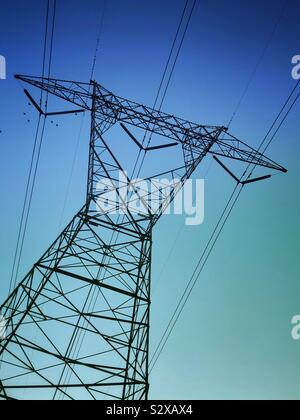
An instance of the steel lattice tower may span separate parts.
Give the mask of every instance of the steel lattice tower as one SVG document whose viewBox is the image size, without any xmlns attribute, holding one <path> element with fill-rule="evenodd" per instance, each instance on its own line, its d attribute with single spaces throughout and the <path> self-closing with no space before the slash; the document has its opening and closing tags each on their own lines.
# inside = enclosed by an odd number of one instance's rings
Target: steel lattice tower
<svg viewBox="0 0 300 420">
<path fill-rule="evenodd" d="M 72 399 L 113 399 L 136 400 L 147 399 L 149 387 L 148 367 L 149 343 L 152 231 L 158 220 L 203 159 L 209 153 L 281 171 L 285 169 L 229 134 L 224 126 L 204 126 L 189 122 L 116 96 L 95 82 L 85 83 L 21 76 L 15 76 L 20 80 L 70 103 L 91 114 L 91 125 L 87 200 L 82 208 L 0 308 L 1 314 L 7 321 L 7 337 L 0 342 L 0 399 L 57 399 L 62 397 Z M 174 142 L 148 149 L 153 150 L 176 145 L 183 164 L 162 175 L 174 181 L 173 187 L 164 191 L 160 186 L 154 195 L 134 187 L 111 148 L 106 137 L 110 129 L 120 123 L 125 133 L 142 148 L 127 126 L 159 135 Z M 115 191 L 117 199 L 107 207 L 107 191 L 99 191 L 99 185 L 105 179 L 110 181 L 109 190 Z M 137 214 L 131 208 L 133 195 L 138 195 L 144 210 Z M 154 190 L 156 175 L 143 180 Z M 124 216 L 118 216 L 111 210 L 119 210 L 122 206 Z M 124 174 L 124 184 L 119 184 L 118 173 Z M 42 112 L 27 91 L 26 92 L 36 107 Z"/>
</svg>

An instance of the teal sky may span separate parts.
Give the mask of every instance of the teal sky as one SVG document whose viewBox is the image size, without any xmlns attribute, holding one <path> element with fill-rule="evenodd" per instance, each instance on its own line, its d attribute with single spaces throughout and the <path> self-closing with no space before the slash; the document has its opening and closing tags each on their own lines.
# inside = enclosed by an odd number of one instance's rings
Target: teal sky
<svg viewBox="0 0 300 420">
<path fill-rule="evenodd" d="M 248 187 L 244 192 L 227 225 L 172 336 L 151 377 L 151 399 L 300 399 L 300 342 L 291 340 L 291 318 L 300 312 L 299 216 L 300 212 L 299 163 L 299 102 L 295 107 L 268 152 L 271 158 L 289 169 L 288 173 Z M 259 144 L 295 83 L 291 76 L 291 57 L 300 53 L 299 38 L 300 5 L 296 0 L 260 0 L 250 1 L 200 0 L 183 47 L 164 106 L 165 111 L 202 124 L 226 125 L 234 110 L 285 4 L 284 13 L 231 128 L 232 133 L 254 146 Z M 32 107 L 28 106 L 20 85 L 12 78 L 15 73 L 41 75 L 42 44 L 45 1 L 36 0 L 11 2 L 2 0 L 0 22 L 0 54 L 7 58 L 7 81 L 0 81 L 0 171 L 1 193 L 0 246 L 1 254 L 0 277 L 0 301 L 7 295 L 14 250 L 37 116 Z M 153 103 L 183 6 L 184 0 L 147 1 L 129 0 L 109 0 L 95 76 L 98 82 L 117 94 L 149 105 Z M 59 233 L 61 218 L 63 227 L 81 206 L 85 197 L 89 122 L 87 117 L 74 116 L 48 123 L 21 268 L 23 276 Z M 208 157 L 196 174 L 206 179 L 206 204 L 204 225 L 197 227 L 185 227 L 182 217 L 166 216 L 157 228 L 154 235 L 152 331 L 152 350 L 158 341 L 234 186 L 231 178 Z M 58 0 L 57 27 L 54 40 L 53 77 L 89 81 L 102 2 L 94 0 Z M 77 143 L 78 148 L 66 209 L 62 212 Z"/>
</svg>

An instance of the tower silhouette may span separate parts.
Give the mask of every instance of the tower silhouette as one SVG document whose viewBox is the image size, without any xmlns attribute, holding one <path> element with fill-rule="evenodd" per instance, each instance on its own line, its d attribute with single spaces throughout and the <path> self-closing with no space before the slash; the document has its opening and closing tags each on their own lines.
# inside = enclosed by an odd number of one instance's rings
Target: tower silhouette
<svg viewBox="0 0 300 420">
<path fill-rule="evenodd" d="M 86 83 L 22 76 L 16 76 L 19 80 L 68 102 L 91 114 L 91 121 L 87 194 L 85 204 L 0 308 L 0 312 L 6 321 L 6 337 L 0 341 L 0 399 L 109 399 L 140 400 L 149 398 L 149 331 L 150 321 L 152 232 L 158 221 L 207 154 L 224 157 L 284 172 L 284 168 L 231 135 L 225 127 L 198 125 L 116 96 L 94 81 Z M 153 153 L 153 162 L 164 149 L 170 150 L 170 170 L 155 173 L 139 181 L 130 179 L 122 164 L 122 149 L 126 147 L 126 140 L 132 141 L 141 152 Z M 121 127 L 124 137 L 120 138 L 118 154 L 113 152 L 107 137 L 115 126 Z M 163 144 L 146 148 L 136 133 L 156 135 L 164 139 Z M 157 179 L 162 177 L 171 181 L 166 187 L 157 184 Z M 30 94 L 25 91 L 39 111 L 43 113 Z M 175 167 L 173 160 L 182 160 L 181 165 Z"/>
</svg>

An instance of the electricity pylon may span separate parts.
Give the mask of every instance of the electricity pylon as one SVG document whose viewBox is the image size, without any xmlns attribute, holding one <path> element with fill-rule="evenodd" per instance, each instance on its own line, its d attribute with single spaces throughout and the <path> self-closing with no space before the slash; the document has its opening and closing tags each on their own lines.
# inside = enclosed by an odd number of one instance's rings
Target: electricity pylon
<svg viewBox="0 0 300 420">
<path fill-rule="evenodd" d="M 16 76 L 19 80 L 68 102 L 91 114 L 91 123 L 87 196 L 85 204 L 0 308 L 0 313 L 6 320 L 6 337 L 0 341 L 0 399 L 113 399 L 136 400 L 148 399 L 149 375 L 148 371 L 152 233 L 154 226 L 201 162 L 208 153 L 283 172 L 285 169 L 228 133 L 226 127 L 198 125 L 116 96 L 95 82 L 85 83 L 21 76 Z M 144 178 L 142 187 L 129 178 L 120 162 L 126 139 L 119 139 L 119 157 L 115 155 L 106 137 L 110 129 L 120 124 L 125 133 L 142 151 L 150 153 L 170 147 L 177 149 L 183 165 L 161 174 L 172 182 L 166 189 L 156 184 L 157 175 Z M 163 138 L 166 143 L 146 148 L 132 131 L 137 129 Z M 44 113 L 26 89 L 26 94 L 40 113 Z M 138 212 L 133 209 L 137 198 L 140 204 Z M 72 110 L 57 114 L 77 112 Z M 118 180 L 121 172 L 123 181 Z"/>
</svg>

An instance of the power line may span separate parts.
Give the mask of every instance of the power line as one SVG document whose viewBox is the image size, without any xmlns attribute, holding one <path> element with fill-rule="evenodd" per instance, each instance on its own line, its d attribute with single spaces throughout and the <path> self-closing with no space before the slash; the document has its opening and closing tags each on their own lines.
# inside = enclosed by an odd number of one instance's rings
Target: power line
<svg viewBox="0 0 300 420">
<path fill-rule="evenodd" d="M 93 80 L 96 66 L 100 44 L 102 36 L 106 11 L 107 5 L 107 0 L 104 0 L 103 2 L 103 6 L 100 21 L 99 31 L 97 36 L 95 52 L 94 54 L 92 67 L 90 80 Z"/>
<path fill-rule="evenodd" d="M 25 195 L 19 227 L 16 247 L 14 255 L 13 265 L 9 288 L 9 295 L 16 285 L 18 277 L 27 229 L 31 208 L 33 195 L 36 181 L 45 129 L 46 117 L 40 114 L 36 131 L 34 144 L 30 164 L 28 177 L 26 187 Z M 45 78 L 47 54 L 47 49 L 49 29 L 50 7 L 50 0 L 48 0 L 47 3 L 46 14 L 45 31 L 42 68 L 43 79 Z M 52 22 L 52 27 L 50 37 L 50 45 L 47 77 L 49 80 L 51 71 L 53 48 L 54 35 L 56 16 L 56 0 L 54 0 Z M 46 93 L 45 106 L 45 110 L 47 110 L 49 93 Z M 42 106 L 43 96 L 43 91 L 41 91 L 40 103 Z M 42 118 L 44 119 L 41 127 Z"/>
<path fill-rule="evenodd" d="M 56 20 L 56 12 L 57 0 L 54 0 L 53 10 L 52 27 L 51 33 L 50 50 L 49 58 L 48 71 L 48 79 L 50 78 L 51 70 L 53 55 L 53 48 L 54 36 Z M 46 102 L 46 106 L 47 108 L 47 104 Z"/>
<path fill-rule="evenodd" d="M 288 4 L 290 0 L 284 0 L 280 13 L 270 34 L 262 51 L 262 52 L 257 61 L 241 96 L 233 113 L 228 125 L 228 129 L 230 127 L 238 112 L 244 100 L 247 95 L 251 85 L 264 58 L 272 42 L 283 17 Z"/>
<path fill-rule="evenodd" d="M 27 201 L 29 193 L 30 183 L 32 175 L 35 155 L 37 147 L 39 130 L 41 121 L 41 115 L 40 113 L 36 132 L 35 139 L 32 153 L 26 187 L 25 194 L 19 227 L 16 247 L 14 255 L 13 266 L 11 274 L 9 289 L 9 294 L 11 293 L 14 283 L 14 277 L 17 262 L 20 243 L 27 204 Z M 50 0 L 48 0 L 46 9 L 45 32 L 43 50 L 42 73 L 43 78 L 45 77 L 46 63 L 47 44 L 48 38 L 49 14 L 50 10 Z M 40 98 L 40 106 L 42 106 L 42 102 L 44 91 L 41 91 Z"/>
<path fill-rule="evenodd" d="M 270 139 L 265 148 L 264 151 L 265 152 L 269 147 L 275 138 L 275 137 L 283 125 L 287 118 L 290 113 L 298 100 L 300 96 L 300 92 L 299 92 L 294 100 L 290 106 L 288 110 L 283 119 L 279 125 L 275 133 L 271 139 Z M 297 84 L 297 88 L 300 84 L 300 80 Z"/>
<path fill-rule="evenodd" d="M 50 7 L 50 0 L 48 0 L 47 3 L 46 17 L 45 30 L 44 42 L 43 53 L 42 75 L 43 79 L 45 77 L 46 65 L 46 59 L 48 36 L 49 17 Z M 43 97 L 44 93 L 45 92 L 41 91 L 40 100 L 40 107 L 42 107 Z"/>
</svg>

